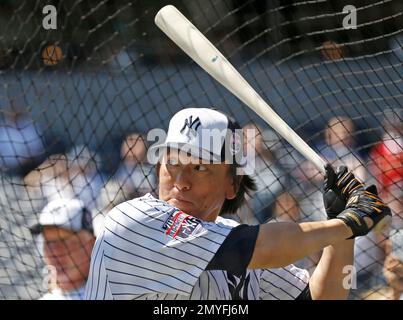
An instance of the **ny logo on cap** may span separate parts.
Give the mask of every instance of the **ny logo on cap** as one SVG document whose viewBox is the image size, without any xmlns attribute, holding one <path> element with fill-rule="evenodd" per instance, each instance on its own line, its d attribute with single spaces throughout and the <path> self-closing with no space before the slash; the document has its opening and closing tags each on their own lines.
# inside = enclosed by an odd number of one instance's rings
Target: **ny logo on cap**
<svg viewBox="0 0 403 320">
<path fill-rule="evenodd" d="M 202 124 L 198 116 L 195 120 L 193 120 L 193 116 L 188 117 L 190 118 L 185 119 L 185 122 L 183 128 L 179 131 L 183 134 L 187 135 L 189 139 L 191 138 L 190 135 L 191 135 L 194 137 L 196 137 L 198 127 Z M 188 129 L 186 133 L 184 133 L 187 127 Z"/>
</svg>

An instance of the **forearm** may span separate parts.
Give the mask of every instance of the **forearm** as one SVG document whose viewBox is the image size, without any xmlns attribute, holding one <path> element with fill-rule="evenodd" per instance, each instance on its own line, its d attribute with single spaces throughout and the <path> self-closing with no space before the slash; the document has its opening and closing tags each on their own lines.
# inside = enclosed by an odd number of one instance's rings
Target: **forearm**
<svg viewBox="0 0 403 320">
<path fill-rule="evenodd" d="M 324 249 L 322 256 L 310 280 L 310 288 L 312 299 L 346 299 L 349 293 L 348 285 L 351 285 L 351 280 L 346 278 L 352 275 L 347 272 L 352 272 L 352 269 L 345 269 L 346 266 L 352 266 L 354 263 L 354 240 L 345 240 L 329 246 Z"/>
<path fill-rule="evenodd" d="M 343 221 L 336 219 L 333 220 L 303 223 L 299 224 L 285 222 L 261 224 L 254 252 L 248 268 L 277 268 L 286 266 L 306 256 L 316 252 L 331 244 L 339 242 L 348 238 L 352 235 L 351 229 L 345 225 Z"/>
</svg>

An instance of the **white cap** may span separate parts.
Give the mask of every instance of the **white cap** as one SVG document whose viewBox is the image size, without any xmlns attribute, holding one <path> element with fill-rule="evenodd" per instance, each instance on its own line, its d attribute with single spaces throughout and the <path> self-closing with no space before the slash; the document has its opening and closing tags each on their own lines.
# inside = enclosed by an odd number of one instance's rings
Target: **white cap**
<svg viewBox="0 0 403 320">
<path fill-rule="evenodd" d="M 86 230 L 93 233 L 92 218 L 91 212 L 86 208 L 81 200 L 75 199 L 57 199 L 48 203 L 40 213 L 39 216 L 39 223 L 30 228 L 32 234 L 39 234 L 44 226 L 54 226 L 74 231 Z"/>
<path fill-rule="evenodd" d="M 177 149 L 189 153 L 193 156 L 201 159 L 216 163 L 223 163 L 221 162 L 235 163 L 242 167 L 245 161 L 243 155 L 243 140 L 241 128 L 236 121 L 222 112 L 209 108 L 188 108 L 180 111 L 175 114 L 170 121 L 166 141 L 162 144 L 151 146 L 150 150 L 170 148 Z"/>
</svg>

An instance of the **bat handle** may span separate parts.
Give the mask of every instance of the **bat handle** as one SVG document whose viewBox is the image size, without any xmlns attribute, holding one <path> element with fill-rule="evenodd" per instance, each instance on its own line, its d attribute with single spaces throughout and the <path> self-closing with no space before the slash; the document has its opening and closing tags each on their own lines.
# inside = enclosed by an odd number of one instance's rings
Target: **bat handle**
<svg viewBox="0 0 403 320">
<path fill-rule="evenodd" d="M 320 156 L 315 153 L 315 154 L 311 156 L 314 156 L 314 158 L 311 157 L 307 159 L 310 159 L 319 171 L 323 174 L 325 174 L 326 173 L 325 168 L 326 163 Z"/>
<path fill-rule="evenodd" d="M 326 173 L 325 168 L 327 162 L 320 156 L 304 141 L 298 137 L 299 138 L 297 143 L 292 143 L 293 146 L 308 160 L 310 160 L 321 173 L 324 174 Z M 291 142 L 295 142 L 293 141 L 288 141 Z"/>
<path fill-rule="evenodd" d="M 315 166 L 322 174 L 326 174 L 325 166 L 328 163 L 312 149 L 294 130 L 290 128 L 288 124 L 266 103 L 256 91 L 246 83 L 246 86 L 248 86 L 251 93 L 242 98 L 241 100 L 248 105 L 279 134 L 298 151 L 308 160 L 312 162 Z M 255 100 L 249 100 L 248 97 L 253 97 Z"/>
</svg>

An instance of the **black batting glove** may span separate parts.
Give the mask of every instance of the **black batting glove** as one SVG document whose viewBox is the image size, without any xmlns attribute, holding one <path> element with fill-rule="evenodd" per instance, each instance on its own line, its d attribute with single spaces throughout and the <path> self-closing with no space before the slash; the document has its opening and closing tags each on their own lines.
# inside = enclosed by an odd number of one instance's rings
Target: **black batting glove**
<svg viewBox="0 0 403 320">
<path fill-rule="evenodd" d="M 347 167 L 343 166 L 338 167 L 335 173 L 333 167 L 328 163 L 325 167 L 326 173 L 324 181 L 324 189 L 323 196 L 324 204 L 328 218 L 329 219 L 335 218 L 345 209 L 347 201 L 350 196 L 354 191 L 359 190 L 363 190 L 364 186 L 354 175 L 351 171 L 348 171 Z"/>
<path fill-rule="evenodd" d="M 342 220 L 351 228 L 353 235 L 350 239 L 360 236 L 366 235 L 370 231 L 379 224 L 387 224 L 391 219 L 391 211 L 379 197 L 375 186 L 372 185 L 365 190 L 361 190 L 353 191 L 347 202 L 347 207 L 342 213 L 337 216 L 337 218 Z M 365 218 L 372 220 L 372 225 L 368 226 L 364 219 Z"/>
</svg>

